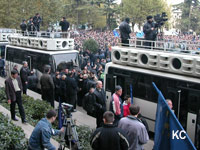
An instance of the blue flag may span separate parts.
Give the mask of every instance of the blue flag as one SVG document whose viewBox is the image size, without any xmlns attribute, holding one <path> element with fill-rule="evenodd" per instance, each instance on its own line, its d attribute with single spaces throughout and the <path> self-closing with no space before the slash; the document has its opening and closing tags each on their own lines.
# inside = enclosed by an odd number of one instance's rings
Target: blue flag
<svg viewBox="0 0 200 150">
<path fill-rule="evenodd" d="M 114 28 L 113 33 L 115 37 L 119 37 L 119 34 Z"/>
<path fill-rule="evenodd" d="M 154 150 L 196 150 L 196 149 L 189 137 L 179 122 L 174 113 L 169 107 L 165 99 L 160 90 L 156 87 L 155 83 L 152 83 L 158 94 L 158 100 L 156 116 L 155 130 L 154 145 Z"/>
<path fill-rule="evenodd" d="M 58 122 L 59 120 L 58 124 L 58 128 L 61 129 L 63 124 L 62 115 L 62 110 L 60 98 L 59 99 L 59 103 L 58 116 Z"/>
</svg>

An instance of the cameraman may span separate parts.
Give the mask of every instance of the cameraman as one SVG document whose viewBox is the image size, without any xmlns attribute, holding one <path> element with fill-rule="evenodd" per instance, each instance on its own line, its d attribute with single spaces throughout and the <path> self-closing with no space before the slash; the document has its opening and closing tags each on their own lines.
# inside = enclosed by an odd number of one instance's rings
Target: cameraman
<svg viewBox="0 0 200 150">
<path fill-rule="evenodd" d="M 143 30 L 143 31 L 145 35 L 145 40 L 155 41 L 157 36 L 157 29 L 155 23 L 153 21 L 153 17 L 151 16 L 147 16 L 147 23 L 144 25 Z M 154 43 L 153 42 L 146 42 L 145 46 L 147 46 L 147 48 L 151 48 L 149 47 L 154 46 Z"/>
<path fill-rule="evenodd" d="M 56 111 L 52 110 L 51 110 L 47 112 L 46 117 L 46 118 L 41 119 L 37 124 L 32 133 L 30 137 L 29 142 L 28 150 L 44 150 L 45 148 L 49 150 L 56 150 L 55 146 L 54 146 L 50 143 L 50 139 L 52 135 L 54 136 L 60 134 L 62 133 L 60 132 L 64 132 L 64 128 L 62 128 L 59 130 L 54 129 L 52 128 L 52 124 L 56 119 L 57 116 Z"/>
</svg>

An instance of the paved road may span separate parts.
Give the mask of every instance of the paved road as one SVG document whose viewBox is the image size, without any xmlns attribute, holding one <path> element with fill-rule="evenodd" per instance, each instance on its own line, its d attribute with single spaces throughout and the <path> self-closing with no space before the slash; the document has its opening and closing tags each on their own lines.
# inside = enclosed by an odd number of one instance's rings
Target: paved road
<svg viewBox="0 0 200 150">
<path fill-rule="evenodd" d="M 73 118 L 76 119 L 77 125 L 84 125 L 94 129 L 96 128 L 96 119 L 87 115 L 85 111 L 82 107 L 77 107 L 77 112 L 73 113 Z M 18 121 L 19 122 L 14 122 L 17 126 L 21 126 L 25 133 L 27 138 L 29 138 L 31 133 L 34 127 L 33 127 L 29 124 L 25 125 Z M 35 99 L 41 99 L 41 95 L 30 90 L 29 91 L 28 89 L 27 94 Z M 145 150 L 152 150 L 153 146 L 153 141 L 151 140 L 150 139 L 148 143 L 144 145 Z M 10 112 L 8 110 L 4 108 L 0 105 L 0 112 L 2 112 L 10 117 Z M 3 87 L 4 87 L 4 83 L 5 79 L 0 77 L 0 86 Z M 53 144 L 58 148 L 58 143 L 56 141 L 52 140 Z M 55 105 L 56 109 L 58 107 L 58 103 L 56 102 L 55 101 Z M 20 120 L 19 117 L 18 119 Z"/>
</svg>

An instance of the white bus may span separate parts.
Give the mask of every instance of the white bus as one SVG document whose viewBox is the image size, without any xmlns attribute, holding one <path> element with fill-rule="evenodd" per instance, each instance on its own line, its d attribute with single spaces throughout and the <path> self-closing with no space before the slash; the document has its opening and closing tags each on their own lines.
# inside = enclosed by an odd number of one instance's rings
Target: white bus
<svg viewBox="0 0 200 150">
<path fill-rule="evenodd" d="M 22 63 L 23 61 L 27 61 L 29 66 L 29 69 L 34 71 L 39 80 L 44 70 L 44 66 L 46 65 L 50 65 L 51 67 L 51 73 L 55 73 L 57 70 L 60 71 L 67 68 L 70 69 L 79 67 L 79 63 L 78 52 L 77 50 L 70 49 L 66 49 L 64 48 L 68 43 L 67 39 L 59 41 L 61 39 L 55 39 L 55 41 L 52 39 L 43 38 L 39 37 L 34 37 L 14 36 L 10 36 L 9 43 L 10 44 L 6 46 L 5 55 L 5 68 L 7 75 L 9 75 L 11 70 L 13 69 L 14 65 L 18 65 L 18 69 L 22 68 Z M 59 48 L 58 42 L 62 47 L 63 45 L 63 49 L 61 46 L 61 50 L 57 49 Z M 40 85 L 38 83 L 38 89 L 40 89 Z M 50 40 L 49 44 L 48 40 Z M 46 43 L 46 48 L 45 46 Z"/>
<path fill-rule="evenodd" d="M 134 47 L 112 47 L 112 62 L 106 64 L 105 68 L 105 72 L 104 87 L 106 92 L 107 102 L 108 106 L 116 85 L 120 85 L 123 89 L 122 100 L 124 95 L 130 95 L 130 85 L 132 85 L 132 90 L 133 100 L 134 104 L 138 104 L 141 108 L 141 113 L 146 120 L 149 126 L 149 130 L 154 133 L 154 128 L 155 124 L 157 103 L 158 97 L 157 93 L 153 87 L 151 82 L 154 82 L 161 91 L 166 99 L 171 99 L 173 103 L 173 109 L 180 122 L 196 146 L 199 148 L 200 122 L 200 71 L 199 73 L 200 65 L 200 56 L 193 53 L 185 53 L 154 50 L 147 49 Z"/>
</svg>

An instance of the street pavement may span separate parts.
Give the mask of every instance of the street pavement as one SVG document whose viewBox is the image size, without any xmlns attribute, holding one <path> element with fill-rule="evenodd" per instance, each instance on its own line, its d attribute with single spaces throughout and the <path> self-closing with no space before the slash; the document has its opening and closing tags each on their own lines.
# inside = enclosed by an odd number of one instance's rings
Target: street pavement
<svg viewBox="0 0 200 150">
<path fill-rule="evenodd" d="M 97 128 L 96 127 L 96 119 L 92 117 L 87 115 L 86 111 L 81 107 L 78 107 L 77 105 L 77 111 L 71 114 L 74 120 L 75 118 L 77 126 L 78 125 L 82 125 L 87 126 L 93 129 Z M 29 138 L 34 128 L 34 127 L 29 124 L 24 125 L 24 124 L 21 123 L 21 121 L 13 121 L 14 124 L 18 126 L 22 127 L 22 130 L 23 128 L 25 135 L 26 133 L 26 138 Z M 35 99 L 40 99 L 41 101 L 41 95 L 30 90 L 27 90 L 27 94 Z M 145 150 L 152 150 L 153 146 L 153 141 L 151 140 L 149 140 L 147 144 L 144 145 Z M 0 112 L 4 113 L 6 115 L 10 118 L 10 111 L 6 109 L 0 105 Z M 0 77 L 0 86 L 3 87 L 6 85 L 4 83 L 5 79 Z M 59 147 L 59 143 L 58 143 L 54 140 L 51 139 L 52 144 L 56 146 L 57 148 Z M 58 106 L 58 102 L 55 102 L 55 108 L 59 107 Z M 19 120 L 21 119 L 17 117 Z"/>
</svg>

